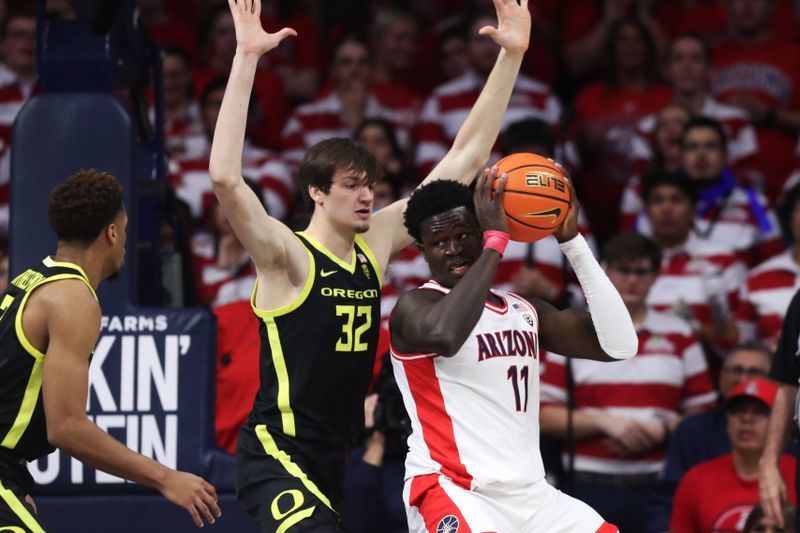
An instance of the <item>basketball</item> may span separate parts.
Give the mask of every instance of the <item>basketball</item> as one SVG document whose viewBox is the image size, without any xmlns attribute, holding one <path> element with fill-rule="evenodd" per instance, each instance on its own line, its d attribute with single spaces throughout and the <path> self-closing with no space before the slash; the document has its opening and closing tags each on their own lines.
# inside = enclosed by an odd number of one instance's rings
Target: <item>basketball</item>
<svg viewBox="0 0 800 533">
<path fill-rule="evenodd" d="M 506 172 L 507 178 L 503 200 L 503 207 L 508 219 L 510 236 L 513 241 L 532 242 L 550 235 L 563 221 L 568 213 L 570 200 L 570 189 L 564 172 L 558 164 L 547 158 L 533 153 L 514 153 L 498 161 L 498 177 Z M 493 183 L 493 191 L 498 187 L 499 178 Z"/>
</svg>

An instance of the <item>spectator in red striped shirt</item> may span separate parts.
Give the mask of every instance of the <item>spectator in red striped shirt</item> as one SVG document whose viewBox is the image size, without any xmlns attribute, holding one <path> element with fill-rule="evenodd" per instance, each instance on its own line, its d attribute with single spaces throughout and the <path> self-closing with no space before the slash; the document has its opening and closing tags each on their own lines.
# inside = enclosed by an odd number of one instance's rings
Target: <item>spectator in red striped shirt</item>
<svg viewBox="0 0 800 533">
<path fill-rule="evenodd" d="M 334 137 L 350 137 L 361 122 L 366 118 L 378 118 L 386 120 L 394 127 L 399 145 L 406 151 L 410 141 L 410 132 L 416 120 L 416 104 L 398 105 L 382 100 L 383 96 L 374 90 L 370 83 L 370 59 L 368 46 L 355 35 L 345 35 L 335 47 L 330 71 L 331 87 L 311 102 L 298 107 L 289 119 L 282 133 L 286 159 L 295 166 L 299 165 L 305 153 L 310 147 L 323 140 Z"/>
<path fill-rule="evenodd" d="M 790 245 L 787 250 L 756 266 L 749 274 L 743 287 L 736 313 L 740 334 L 744 340 L 757 339 L 767 344 L 774 349 L 776 347 L 787 309 L 792 298 L 800 286 L 800 185 L 796 185 L 785 194 L 778 213 L 785 240 Z"/>
<path fill-rule="evenodd" d="M 719 367 L 719 358 L 711 356 L 712 353 L 723 354 L 737 342 L 738 335 L 732 313 L 738 302 L 738 293 L 746 274 L 745 267 L 733 249 L 700 237 L 692 231 L 695 220 L 696 190 L 691 181 L 682 174 L 659 173 L 650 177 L 644 184 L 645 212 L 652 225 L 652 237 L 661 249 L 663 258 L 659 277 L 648 294 L 647 304 L 656 310 L 674 312 L 686 320 L 708 349 L 708 361 Z"/>
<path fill-rule="evenodd" d="M 706 240 L 733 248 L 739 253 L 747 265 L 755 265 L 783 251 L 784 247 L 777 218 L 767 205 L 766 199 L 750 186 L 740 184 L 728 164 L 727 140 L 723 126 L 716 120 L 706 117 L 693 117 L 684 128 L 681 144 L 682 169 L 695 185 L 699 195 L 694 233 Z M 651 230 L 649 221 L 641 215 L 635 224 L 638 232 L 648 234 Z"/>
<path fill-rule="evenodd" d="M 492 24 L 493 15 L 481 13 L 472 17 L 466 26 L 470 67 L 463 75 L 436 88 L 424 104 L 417 133 L 417 151 L 415 157 L 418 175 L 426 176 L 444 156 L 476 100 L 501 49 L 487 36 L 477 34 L 480 28 Z M 549 87 L 530 77 L 519 75 L 516 81 L 510 103 L 504 117 L 503 130 L 510 124 L 527 118 L 540 118 L 555 128 L 560 120 L 561 106 Z M 499 146 L 495 145 L 488 164 L 498 160 L 500 156 Z"/>
<path fill-rule="evenodd" d="M 170 160 L 170 179 L 178 197 L 189 205 L 193 219 L 203 221 L 208 215 L 213 196 L 209 174 L 210 144 L 227 82 L 227 78 L 219 78 L 207 85 L 201 100 L 201 115 L 205 137 L 204 149 L 196 155 L 187 157 L 178 157 Z M 247 137 L 242 157 L 244 175 L 256 182 L 261 190 L 260 197 L 275 218 L 284 219 L 291 214 L 296 186 L 289 167 L 284 160 L 275 153 L 252 145 Z"/>
<path fill-rule="evenodd" d="M 9 169 L 11 136 L 11 129 L 17 114 L 26 101 L 32 96 L 36 87 L 37 68 L 36 63 L 36 18 L 32 9 L 10 11 L 2 22 L 0 46 L 3 61 L 0 65 L 0 234 L 5 235 L 7 231 L 9 214 L 8 210 L 10 173 Z"/>
<path fill-rule="evenodd" d="M 208 151 L 209 145 L 200 116 L 200 106 L 194 97 L 194 93 L 190 58 L 184 50 L 171 45 L 164 45 L 162 49 L 162 60 L 165 146 L 169 157 L 195 157 Z M 151 106 L 150 114 L 152 119 L 154 115 L 154 110 Z"/>
<path fill-rule="evenodd" d="M 583 359 L 572 360 L 573 397 L 572 434 L 576 441 L 575 453 L 574 496 L 586 502 L 623 531 L 644 531 L 648 518 L 645 508 L 648 489 L 654 484 L 664 461 L 669 434 L 684 416 L 709 408 L 714 404 L 716 397 L 700 344 L 687 325 L 676 316 L 655 311 L 646 305 L 647 294 L 658 278 L 661 255 L 658 245 L 646 237 L 631 233 L 623 233 L 611 239 L 603 248 L 606 274 L 621 296 L 637 330 L 639 347 L 636 357 L 605 366 Z M 542 431 L 563 438 L 568 434 L 568 420 L 565 357 L 548 353 L 542 378 L 540 423 Z"/>
</svg>

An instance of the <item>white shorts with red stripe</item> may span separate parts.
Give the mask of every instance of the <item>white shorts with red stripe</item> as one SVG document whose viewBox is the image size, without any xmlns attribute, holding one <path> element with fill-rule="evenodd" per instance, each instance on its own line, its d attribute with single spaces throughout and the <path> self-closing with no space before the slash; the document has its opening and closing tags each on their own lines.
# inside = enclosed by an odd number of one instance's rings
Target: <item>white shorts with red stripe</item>
<svg viewBox="0 0 800 533">
<path fill-rule="evenodd" d="M 619 533 L 618 528 L 604 520 L 599 514 L 586 504 L 559 491 L 543 480 L 527 486 L 518 486 L 490 490 L 472 491 L 461 488 L 444 475 L 429 474 L 412 477 L 405 482 L 404 492 L 410 533 Z"/>
</svg>

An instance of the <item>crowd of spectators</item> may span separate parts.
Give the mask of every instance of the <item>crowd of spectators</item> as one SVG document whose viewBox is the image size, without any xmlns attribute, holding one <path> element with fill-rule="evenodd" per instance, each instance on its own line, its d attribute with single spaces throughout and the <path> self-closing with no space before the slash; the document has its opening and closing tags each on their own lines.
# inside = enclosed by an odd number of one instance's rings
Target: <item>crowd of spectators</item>
<svg viewBox="0 0 800 533">
<path fill-rule="evenodd" d="M 776 345 L 786 308 L 800 281 L 800 2 L 793 0 L 532 0 L 534 34 L 489 165 L 507 153 L 530 151 L 553 157 L 569 169 L 583 209 L 580 229 L 604 261 L 639 330 L 640 355 L 601 373 L 589 363 L 568 368 L 557 354 L 543 354 L 542 431 L 575 440 L 573 488 L 579 496 L 627 531 L 665 531 L 673 512 L 673 531 L 701 531 L 685 525 L 701 511 L 677 507 L 702 501 L 691 494 L 704 489 L 679 487 L 674 507 L 671 496 L 679 484 L 691 484 L 691 466 L 732 451 L 736 465 L 739 426 L 761 423 L 771 396 L 735 387 L 746 377 L 766 375 L 770 350 Z M 265 57 L 256 73 L 242 171 L 270 214 L 301 230 L 307 219 L 295 172 L 307 148 L 331 136 L 353 137 L 375 155 L 387 173 L 375 189 L 375 209 L 407 194 L 442 158 L 482 87 L 500 49 L 476 30 L 494 20 L 489 0 L 381 1 L 262 0 L 264 26 L 272 31 L 290 25 L 299 33 Z M 165 129 L 169 183 L 184 227 L 189 296 L 183 300 L 211 308 L 218 318 L 218 445 L 233 452 L 238 426 L 247 414 L 257 383 L 258 334 L 248 302 L 255 274 L 252 263 L 213 199 L 208 169 L 210 143 L 237 41 L 227 3 L 221 0 L 138 0 L 141 17 L 152 39 L 162 46 Z M 0 2 L 0 234 L 7 232 L 11 125 L 21 106 L 36 92 L 36 19 L 27 2 Z M 533 243 L 511 243 L 498 270 L 496 285 L 561 306 L 582 305 L 582 297 L 553 237 Z M 428 267 L 416 248 L 408 247 L 389 265 L 382 301 L 384 323 L 398 295 L 428 279 Z M 708 448 L 682 458 L 685 435 L 709 434 Z M 49 1 L 50 16 L 72 16 L 67 2 Z M 723 403 L 734 390 L 764 404 Z M 747 481 L 751 470 L 732 469 L 726 455 L 727 475 Z M 751 491 L 744 491 L 747 509 L 758 502 Z M 650 505 L 661 505 L 661 512 L 643 512 Z M 621 496 L 625 509 L 610 500 Z"/>
</svg>

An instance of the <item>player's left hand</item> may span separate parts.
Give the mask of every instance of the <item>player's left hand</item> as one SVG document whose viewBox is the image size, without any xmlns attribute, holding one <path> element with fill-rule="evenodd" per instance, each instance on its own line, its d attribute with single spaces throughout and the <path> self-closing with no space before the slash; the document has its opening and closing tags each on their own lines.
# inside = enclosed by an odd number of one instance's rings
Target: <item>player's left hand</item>
<svg viewBox="0 0 800 533">
<path fill-rule="evenodd" d="M 503 208 L 502 202 L 507 176 L 504 174 L 500 176 L 497 189 L 493 195 L 492 190 L 492 186 L 497 175 L 498 167 L 494 166 L 490 169 L 486 169 L 479 175 L 474 194 L 474 201 L 475 211 L 481 230 L 493 230 L 502 231 L 508 233 L 509 230 L 507 217 Z"/>
<path fill-rule="evenodd" d="M 580 206 L 571 178 L 566 170 L 559 164 L 554 161 L 552 162 L 561 169 L 570 192 L 570 199 L 569 210 L 563 222 L 553 233 L 553 234 L 560 243 L 568 241 L 578 235 L 578 215 L 580 210 Z"/>
<path fill-rule="evenodd" d="M 293 28 L 284 28 L 273 34 L 267 33 L 263 28 L 261 22 L 261 0 L 227 0 L 233 17 L 237 44 L 237 52 L 261 56 L 278 46 L 285 37 L 298 35 Z"/>
<path fill-rule="evenodd" d="M 493 0 L 497 14 L 498 22 L 498 27 L 486 26 L 480 28 L 479 34 L 488 36 L 497 44 L 509 53 L 522 54 L 527 50 L 530 41 L 531 19 L 530 12 L 528 8 L 528 0 L 507 0 Z"/>
</svg>

